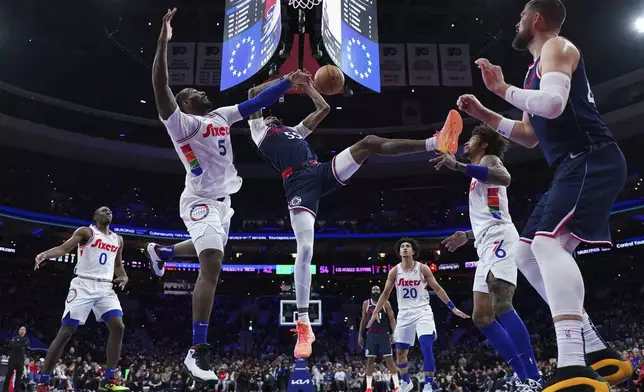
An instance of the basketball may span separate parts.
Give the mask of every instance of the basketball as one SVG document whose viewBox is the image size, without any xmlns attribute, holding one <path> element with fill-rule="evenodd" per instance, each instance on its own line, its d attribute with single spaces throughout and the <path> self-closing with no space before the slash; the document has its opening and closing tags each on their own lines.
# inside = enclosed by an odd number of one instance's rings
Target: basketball
<svg viewBox="0 0 644 392">
<path fill-rule="evenodd" d="M 333 95 L 339 93 L 342 89 L 344 85 L 344 76 L 342 72 L 338 67 L 331 65 L 326 65 L 320 68 L 319 68 L 315 75 L 314 80 L 316 89 L 322 94 L 327 95 Z"/>
</svg>

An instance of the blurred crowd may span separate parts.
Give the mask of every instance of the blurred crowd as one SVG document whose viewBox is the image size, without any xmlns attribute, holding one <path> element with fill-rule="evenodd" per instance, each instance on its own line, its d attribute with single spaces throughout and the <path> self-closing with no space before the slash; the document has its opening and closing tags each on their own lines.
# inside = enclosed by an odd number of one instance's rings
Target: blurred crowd
<svg viewBox="0 0 644 392">
<path fill-rule="evenodd" d="M 217 296 L 208 338 L 214 349 L 212 364 L 220 379 L 217 391 L 284 391 L 293 367 L 292 352 L 294 340 L 287 328 L 279 325 L 279 295 L 254 291 L 248 296 Z M 190 391 L 202 388 L 183 376 L 181 363 L 190 342 L 190 296 L 163 294 L 163 285 L 146 284 L 148 278 L 133 273 L 131 284 L 132 290 L 119 294 L 125 314 L 126 331 L 122 358 L 117 376 L 134 391 Z M 618 390 L 623 391 L 644 390 L 641 351 L 644 346 L 644 332 L 641 317 L 644 311 L 644 304 L 639 300 L 644 292 L 644 285 L 639 277 L 644 269 L 636 263 L 637 251 L 618 254 L 604 253 L 579 262 L 586 277 L 587 293 L 586 307 L 603 337 L 630 359 L 636 369 L 633 379 Z M 360 305 L 370 291 L 371 280 L 341 281 L 334 286 L 336 295 L 321 295 L 325 325 L 315 328 L 317 337 L 313 354 L 308 363 L 317 391 L 364 391 L 365 360 L 357 341 L 357 330 L 360 320 Z M 434 391 L 492 391 L 505 390 L 512 375 L 471 322 L 453 318 L 440 301 L 432 299 L 439 336 L 434 346 L 437 365 Z M 3 305 L 0 329 L 9 338 L 22 324 L 27 326 L 29 336 L 47 345 L 57 332 L 70 273 L 44 272 L 29 275 L 15 271 L 5 277 L 0 277 L 0 301 Z M 95 391 L 103 371 L 106 329 L 90 316 L 87 324 L 79 329 L 68 346 L 55 371 L 56 388 L 61 390 Z M 556 348 L 548 310 L 526 283 L 521 280 L 515 301 L 516 309 L 526 319 L 542 374 L 547 378 L 556 364 Z M 469 277 L 459 279 L 438 275 L 460 308 L 471 312 Z M 33 389 L 44 351 L 28 351 L 29 357 L 22 380 L 28 389 Z M 410 354 L 410 372 L 418 390 L 423 389 L 422 360 L 419 349 L 413 348 Z M 389 370 L 378 362 L 374 378 L 374 390 L 381 392 L 391 391 Z M 7 346 L 0 345 L 0 354 L 7 354 Z M 391 298 L 395 310 L 395 296 Z"/>
</svg>

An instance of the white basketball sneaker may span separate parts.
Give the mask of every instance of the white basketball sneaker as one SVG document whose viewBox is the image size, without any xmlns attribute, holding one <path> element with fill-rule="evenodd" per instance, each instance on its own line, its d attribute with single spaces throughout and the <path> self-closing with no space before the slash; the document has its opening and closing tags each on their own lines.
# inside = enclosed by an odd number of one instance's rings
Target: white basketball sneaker
<svg viewBox="0 0 644 392">
<path fill-rule="evenodd" d="M 400 382 L 399 392 L 408 392 L 412 391 L 413 387 L 413 383 L 410 381 L 411 382 L 406 382 L 406 381 L 401 379 Z"/>
<path fill-rule="evenodd" d="M 208 344 L 204 343 L 202 344 L 198 344 L 190 348 L 184 360 L 183 367 L 191 378 L 198 382 L 210 383 L 214 383 L 218 382 L 218 378 L 212 369 L 210 356 L 211 346 Z"/>
<path fill-rule="evenodd" d="M 147 243 L 143 253 L 146 257 L 148 259 L 151 270 L 154 275 L 158 277 L 162 277 L 165 272 L 165 262 L 160 256 L 156 250 L 156 247 L 160 245 L 154 243 Z"/>
</svg>

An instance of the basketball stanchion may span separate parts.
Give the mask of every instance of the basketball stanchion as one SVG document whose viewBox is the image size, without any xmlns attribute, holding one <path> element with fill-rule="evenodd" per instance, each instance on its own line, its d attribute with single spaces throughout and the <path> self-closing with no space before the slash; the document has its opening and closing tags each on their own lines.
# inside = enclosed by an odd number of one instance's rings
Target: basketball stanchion
<svg viewBox="0 0 644 392">
<path fill-rule="evenodd" d="M 315 390 L 311 376 L 311 375 L 307 368 L 306 359 L 296 359 L 293 373 L 290 376 L 289 382 L 287 388 L 287 392 L 312 392 Z"/>
</svg>

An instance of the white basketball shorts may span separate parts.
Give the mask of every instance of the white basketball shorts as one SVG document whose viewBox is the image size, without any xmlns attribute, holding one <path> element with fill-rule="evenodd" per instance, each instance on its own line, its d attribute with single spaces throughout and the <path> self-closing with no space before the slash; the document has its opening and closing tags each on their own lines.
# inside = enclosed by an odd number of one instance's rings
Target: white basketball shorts
<svg viewBox="0 0 644 392">
<path fill-rule="evenodd" d="M 513 224 L 503 224 L 490 227 L 484 234 L 484 238 L 480 242 L 477 248 L 477 252 L 479 256 L 479 261 L 476 269 L 473 286 L 473 291 L 488 293 L 487 277 L 490 271 L 491 271 L 495 278 L 500 279 L 516 286 L 517 278 L 517 268 L 515 260 L 516 254 L 516 250 L 519 240 L 519 234 Z"/>
<path fill-rule="evenodd" d="M 221 200 L 216 200 L 199 196 L 193 195 L 184 190 L 181 196 L 180 203 L 180 214 L 186 226 L 194 245 L 198 255 L 205 249 L 215 249 L 223 251 L 228 239 L 231 218 L 234 214 L 234 210 L 231 207 L 230 197 L 226 197 Z"/>
<path fill-rule="evenodd" d="M 394 339 L 396 343 L 404 343 L 413 346 L 415 341 L 415 336 L 433 335 L 436 331 L 432 309 L 428 306 L 426 307 L 414 308 L 410 309 L 400 310 L 397 317 L 396 328 L 394 332 Z"/>
<path fill-rule="evenodd" d="M 75 277 L 71 282 L 65 304 L 65 309 L 62 318 L 63 324 L 68 323 L 82 325 L 84 324 L 90 312 L 93 311 L 97 321 L 106 321 L 112 317 L 122 317 L 122 309 L 117 296 L 113 289 L 113 284 L 110 282 L 100 282 L 93 280 L 79 277 Z"/>
</svg>

